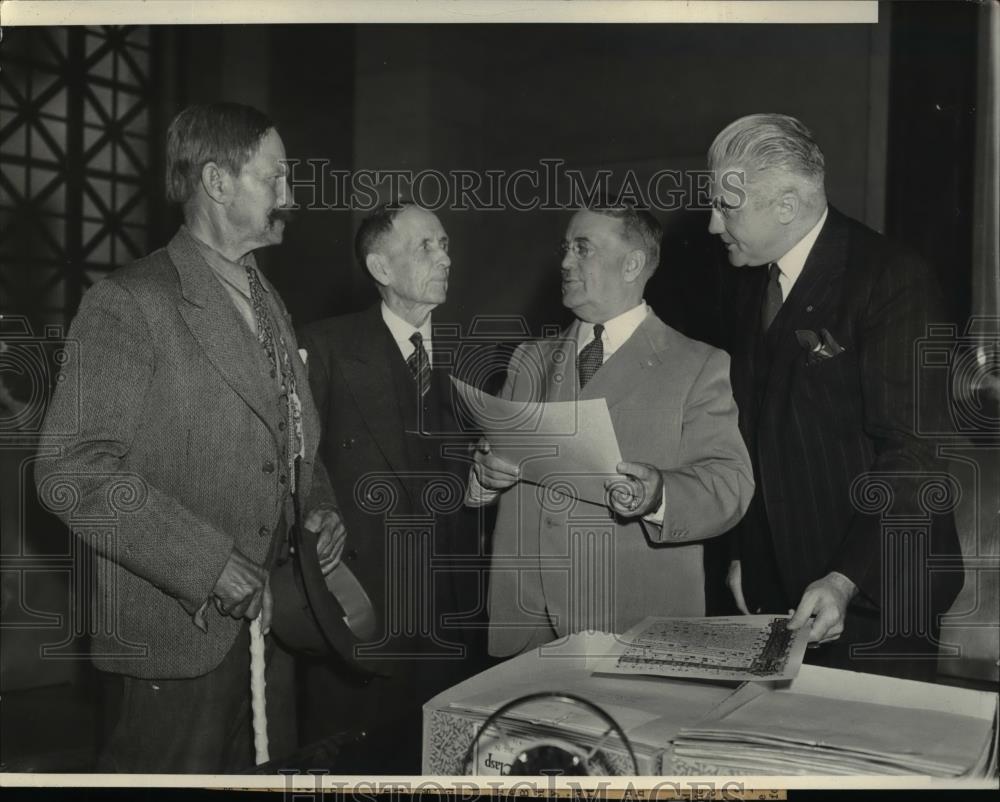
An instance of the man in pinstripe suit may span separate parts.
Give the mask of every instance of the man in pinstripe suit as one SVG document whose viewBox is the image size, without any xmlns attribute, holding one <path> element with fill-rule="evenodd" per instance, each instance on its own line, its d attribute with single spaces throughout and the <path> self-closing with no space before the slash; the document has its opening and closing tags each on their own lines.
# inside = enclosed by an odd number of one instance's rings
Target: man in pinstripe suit
<svg viewBox="0 0 1000 802">
<path fill-rule="evenodd" d="M 720 236 L 732 265 L 745 268 L 736 298 L 740 337 L 733 349 L 733 387 L 740 409 L 741 427 L 753 459 L 757 491 L 749 513 L 735 532 L 727 581 L 738 608 L 744 613 L 782 612 L 795 607 L 791 627 L 810 626 L 810 661 L 855 670 L 932 679 L 937 653 L 938 615 L 951 605 L 961 586 L 960 552 L 950 508 L 926 509 L 927 487 L 952 487 L 932 445 L 915 430 L 915 343 L 930 322 L 946 320 L 931 271 L 919 260 L 826 204 L 823 155 L 808 129 L 796 119 L 779 114 L 758 114 L 738 119 L 718 134 L 709 151 L 709 166 L 716 172 L 709 232 Z M 906 517 L 914 527 L 905 541 L 887 535 L 885 515 Z M 927 555 L 952 561 L 950 571 L 932 570 Z M 882 507 L 868 503 L 875 488 L 886 497 Z"/>
</svg>

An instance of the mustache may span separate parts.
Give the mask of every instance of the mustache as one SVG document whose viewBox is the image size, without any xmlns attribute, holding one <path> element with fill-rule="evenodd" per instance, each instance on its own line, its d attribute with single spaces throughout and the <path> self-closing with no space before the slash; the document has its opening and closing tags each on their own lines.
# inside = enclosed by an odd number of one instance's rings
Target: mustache
<svg viewBox="0 0 1000 802">
<path fill-rule="evenodd" d="M 276 208 L 269 213 L 268 218 L 269 222 L 273 223 L 277 221 L 289 222 L 294 219 L 295 215 L 290 209 Z"/>
</svg>

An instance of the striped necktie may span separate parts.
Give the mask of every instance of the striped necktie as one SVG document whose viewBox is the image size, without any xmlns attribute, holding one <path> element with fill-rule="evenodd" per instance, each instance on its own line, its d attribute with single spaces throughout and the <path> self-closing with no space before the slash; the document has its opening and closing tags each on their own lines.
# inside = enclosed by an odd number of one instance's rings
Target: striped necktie
<svg viewBox="0 0 1000 802">
<path fill-rule="evenodd" d="M 595 324 L 593 330 L 593 340 L 581 350 L 578 356 L 578 377 L 581 390 L 591 380 L 603 363 L 604 352 L 602 338 L 605 327 L 601 324 Z"/>
<path fill-rule="evenodd" d="M 421 399 L 429 392 L 430 384 L 431 367 L 427 352 L 424 347 L 421 332 L 414 332 L 409 339 L 414 346 L 414 350 L 406 361 L 412 375 L 419 389 Z"/>
</svg>

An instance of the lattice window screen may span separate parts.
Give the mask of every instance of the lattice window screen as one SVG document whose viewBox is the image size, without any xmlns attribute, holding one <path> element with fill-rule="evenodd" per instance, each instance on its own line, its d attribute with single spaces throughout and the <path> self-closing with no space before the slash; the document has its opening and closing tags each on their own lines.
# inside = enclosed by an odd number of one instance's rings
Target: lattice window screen
<svg viewBox="0 0 1000 802">
<path fill-rule="evenodd" d="M 150 166 L 150 131 L 151 75 L 155 54 L 148 27 L 81 27 L 77 28 L 5 28 L 0 53 L 0 313 L 27 315 L 36 324 L 69 321 L 84 290 L 106 273 L 150 250 L 150 198 L 153 178 Z"/>
</svg>

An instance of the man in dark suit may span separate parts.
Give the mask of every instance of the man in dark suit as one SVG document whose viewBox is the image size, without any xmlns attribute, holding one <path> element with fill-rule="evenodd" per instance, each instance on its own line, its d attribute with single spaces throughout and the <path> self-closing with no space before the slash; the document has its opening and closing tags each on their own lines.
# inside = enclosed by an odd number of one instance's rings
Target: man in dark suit
<svg viewBox="0 0 1000 802">
<path fill-rule="evenodd" d="M 268 576 L 292 518 L 292 494 L 312 501 L 307 526 L 321 533 L 319 548 L 325 569 L 334 568 L 343 533 L 324 472 L 312 468 L 319 437 L 319 423 L 288 315 L 277 293 L 255 267 L 254 249 L 281 243 L 289 199 L 283 144 L 271 121 L 259 111 L 236 103 L 189 107 L 175 118 L 168 131 L 167 176 L 169 198 L 183 206 L 185 223 L 167 247 L 111 274 L 86 294 L 68 336 L 79 344 L 80 360 L 66 365 L 48 411 L 36 474 L 40 497 L 96 551 L 97 584 L 93 599 L 91 657 L 116 692 L 109 697 L 110 736 L 100 758 L 100 770 L 149 773 L 241 771 L 253 765 L 250 712 L 249 622 L 260 616 L 266 634 L 272 607 Z M 295 747 L 289 664 L 270 644 L 268 693 L 273 758 Z"/>
<path fill-rule="evenodd" d="M 718 134 L 708 154 L 716 179 L 710 229 L 725 243 L 730 264 L 747 269 L 737 305 L 743 332 L 733 354 L 733 386 L 740 409 L 740 423 L 753 458 L 757 492 L 749 513 L 737 529 L 727 583 L 741 612 L 784 612 L 794 606 L 791 628 L 810 625 L 809 661 L 856 670 L 928 678 L 934 675 L 939 614 L 948 608 L 961 586 L 961 570 L 934 570 L 933 559 L 952 560 L 961 554 L 949 505 L 955 503 L 954 487 L 930 442 L 915 429 L 915 343 L 930 322 L 945 320 L 931 270 L 914 256 L 826 204 L 823 155 L 807 128 L 794 118 L 772 113 L 740 118 Z"/>
<path fill-rule="evenodd" d="M 375 640 L 356 649 L 356 662 L 376 673 L 370 680 L 354 680 L 333 663 L 308 668 L 307 708 L 303 712 L 304 735 L 310 741 L 349 727 L 370 733 L 363 754 L 348 767 L 351 772 L 420 773 L 421 705 L 435 694 L 472 674 L 482 632 L 473 628 L 482 593 L 474 563 L 480 549 L 475 516 L 462 509 L 468 438 L 459 431 L 451 405 L 447 366 L 456 360 L 454 335 L 432 325 L 432 311 L 446 300 L 450 267 L 447 236 L 436 215 L 411 203 L 380 207 L 361 223 L 354 242 L 357 261 L 375 283 L 382 301 L 362 312 L 317 322 L 303 329 L 301 339 L 309 354 L 309 374 L 324 430 L 319 450 L 342 508 L 348 533 L 344 557 L 372 600 L 381 624 Z"/>
</svg>

